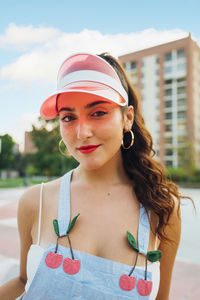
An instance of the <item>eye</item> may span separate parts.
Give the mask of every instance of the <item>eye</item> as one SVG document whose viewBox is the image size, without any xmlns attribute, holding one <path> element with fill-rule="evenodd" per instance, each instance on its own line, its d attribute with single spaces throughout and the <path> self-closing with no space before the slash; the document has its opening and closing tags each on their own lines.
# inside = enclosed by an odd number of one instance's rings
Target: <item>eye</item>
<svg viewBox="0 0 200 300">
<path fill-rule="evenodd" d="M 108 114 L 104 111 L 96 111 L 96 112 L 92 114 L 95 116 L 102 116 L 106 114 Z"/>
<path fill-rule="evenodd" d="M 65 116 L 60 119 L 65 122 L 69 122 L 73 120 L 74 119 L 76 119 L 72 116 L 68 115 L 69 116 Z"/>
</svg>

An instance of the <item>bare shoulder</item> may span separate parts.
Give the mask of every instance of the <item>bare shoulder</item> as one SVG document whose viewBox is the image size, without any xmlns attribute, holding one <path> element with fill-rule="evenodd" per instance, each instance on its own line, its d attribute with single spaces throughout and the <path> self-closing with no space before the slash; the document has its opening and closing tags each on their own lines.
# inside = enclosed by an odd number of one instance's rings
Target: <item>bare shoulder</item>
<svg viewBox="0 0 200 300">
<path fill-rule="evenodd" d="M 38 216 L 40 201 L 41 184 L 37 184 L 28 188 L 27 189 L 20 198 L 18 206 L 18 219 L 23 218 L 23 221 L 27 221 L 26 224 L 33 224 L 35 217 Z M 44 184 L 44 188 L 43 189 L 47 195 L 53 195 L 51 194 L 55 192 L 55 189 L 59 189 L 60 181 L 61 178 L 60 178 L 53 180 Z"/>
<path fill-rule="evenodd" d="M 19 201 L 18 208 L 18 221 L 19 223 L 21 216 L 24 221 L 27 220 L 29 225 L 31 222 L 32 219 L 33 221 L 34 213 L 38 207 L 38 201 L 40 193 L 40 186 L 39 184 L 37 185 L 30 187 L 24 192 Z"/>
</svg>

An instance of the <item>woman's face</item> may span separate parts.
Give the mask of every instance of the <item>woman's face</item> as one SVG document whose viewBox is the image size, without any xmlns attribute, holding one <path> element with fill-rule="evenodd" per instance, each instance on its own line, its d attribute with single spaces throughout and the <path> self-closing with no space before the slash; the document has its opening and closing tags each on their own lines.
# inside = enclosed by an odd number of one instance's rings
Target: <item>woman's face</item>
<svg viewBox="0 0 200 300">
<path fill-rule="evenodd" d="M 61 134 L 62 138 L 68 150 L 75 159 L 85 168 L 92 170 L 102 166 L 121 153 L 120 149 L 123 135 L 124 122 L 120 106 L 113 102 L 88 94 L 78 94 L 78 100 L 75 92 L 74 94 L 68 95 L 66 100 L 66 94 L 60 94 L 58 101 L 58 106 Z M 78 148 L 90 145 L 99 145 L 94 151 L 85 153 L 81 152 Z"/>
</svg>

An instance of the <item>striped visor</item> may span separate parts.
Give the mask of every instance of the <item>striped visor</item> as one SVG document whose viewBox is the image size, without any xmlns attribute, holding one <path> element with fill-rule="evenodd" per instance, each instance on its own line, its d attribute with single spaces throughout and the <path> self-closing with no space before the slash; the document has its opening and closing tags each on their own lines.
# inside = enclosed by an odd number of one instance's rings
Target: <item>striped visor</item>
<svg viewBox="0 0 200 300">
<path fill-rule="evenodd" d="M 52 95 L 45 100 L 41 107 L 40 113 L 43 118 L 47 120 L 52 119 L 58 116 L 57 101 L 58 95 L 62 93 L 66 93 L 66 100 L 67 102 L 67 97 L 71 97 L 73 92 L 73 98 L 75 101 L 79 99 L 81 93 L 86 93 L 90 94 L 95 95 L 95 97 L 106 99 L 116 103 L 122 106 L 128 105 L 128 96 L 122 85 L 120 80 L 117 74 L 112 66 L 99 56 L 94 55 L 86 53 L 80 53 L 71 56 L 64 61 L 60 68 L 58 73 L 57 84 L 57 91 Z M 76 95 L 78 97 L 74 97 Z"/>
</svg>

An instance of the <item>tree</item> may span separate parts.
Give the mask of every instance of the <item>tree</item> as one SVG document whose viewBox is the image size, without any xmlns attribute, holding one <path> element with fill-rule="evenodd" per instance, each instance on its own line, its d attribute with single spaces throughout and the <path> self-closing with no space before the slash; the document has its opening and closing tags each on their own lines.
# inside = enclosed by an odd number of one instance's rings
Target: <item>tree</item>
<svg viewBox="0 0 200 300">
<path fill-rule="evenodd" d="M 73 158 L 70 158 L 62 156 L 59 151 L 58 145 L 61 138 L 60 136 L 59 123 L 57 119 L 46 121 L 40 118 L 39 117 L 40 126 L 41 127 L 37 128 L 33 125 L 32 127 L 31 138 L 37 149 L 37 151 L 32 157 L 32 162 L 33 166 L 37 171 L 36 173 L 39 175 L 43 174 L 47 176 L 59 176 L 74 167 L 78 165 L 77 161 Z"/>
<path fill-rule="evenodd" d="M 194 156 L 195 158 L 194 151 L 194 144 L 192 141 L 188 140 L 185 138 L 184 142 L 184 146 L 178 148 L 178 157 L 179 165 L 182 169 L 186 171 L 188 175 L 188 179 L 193 175 L 195 168 L 195 163 Z"/>
<path fill-rule="evenodd" d="M 1 136 L 0 135 L 1 144 L 0 161 L 0 169 L 9 169 L 13 168 L 14 160 L 14 155 L 15 157 L 13 150 L 15 143 L 10 135 L 6 134 Z"/>
<path fill-rule="evenodd" d="M 21 153 L 19 152 L 15 154 L 14 162 L 13 167 L 14 165 L 14 169 L 15 169 L 19 172 L 19 176 L 20 176 L 24 177 L 26 174 L 27 169 L 30 164 L 31 164 L 32 160 L 33 154 L 29 153 Z"/>
</svg>

